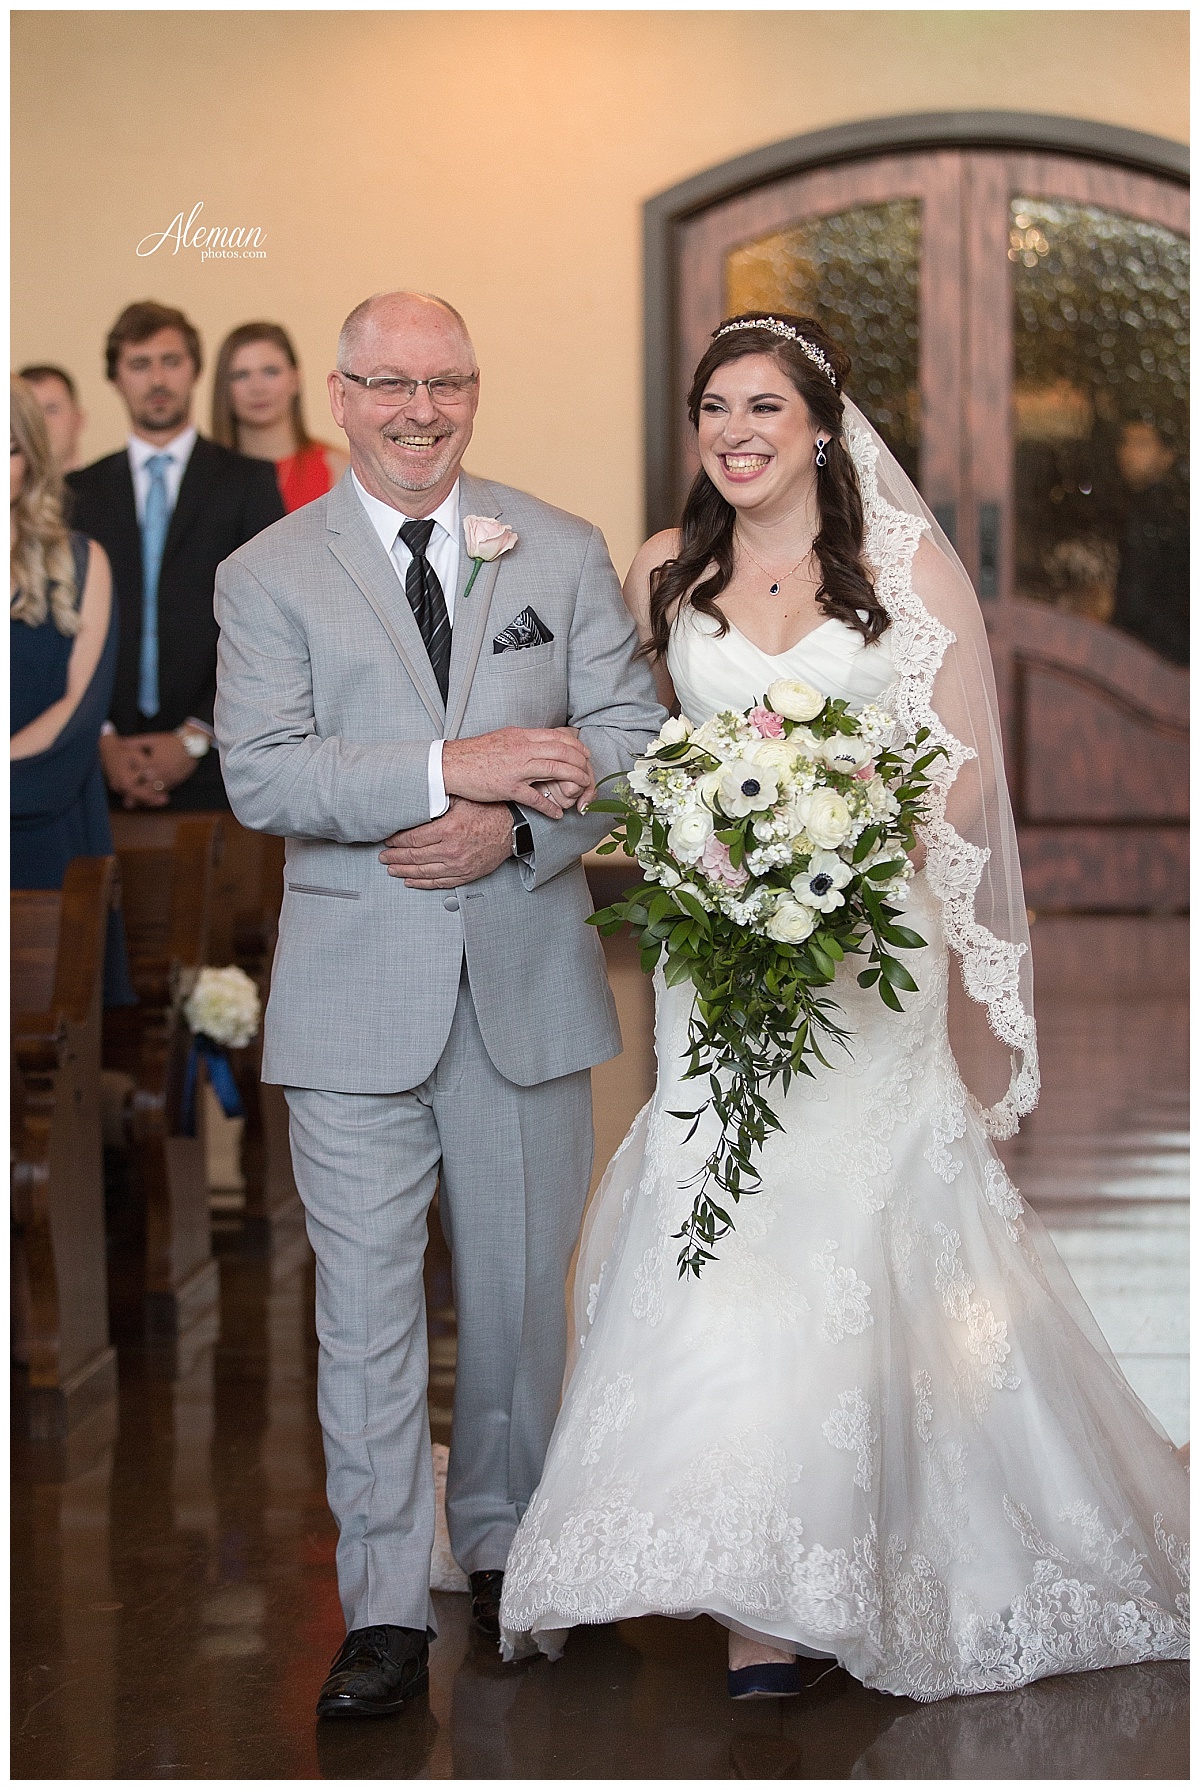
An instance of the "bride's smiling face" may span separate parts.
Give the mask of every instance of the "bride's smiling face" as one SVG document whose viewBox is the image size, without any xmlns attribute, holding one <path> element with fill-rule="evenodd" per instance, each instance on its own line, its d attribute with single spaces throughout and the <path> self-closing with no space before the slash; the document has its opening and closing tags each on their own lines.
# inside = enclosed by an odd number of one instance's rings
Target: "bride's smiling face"
<svg viewBox="0 0 1200 1790">
<path fill-rule="evenodd" d="M 709 381 L 699 407 L 698 440 L 701 464 L 719 493 L 738 510 L 751 511 L 794 505 L 814 483 L 817 436 L 828 439 L 828 432 L 815 425 L 804 400 L 773 355 L 763 354 L 738 357 L 718 367 Z"/>
</svg>

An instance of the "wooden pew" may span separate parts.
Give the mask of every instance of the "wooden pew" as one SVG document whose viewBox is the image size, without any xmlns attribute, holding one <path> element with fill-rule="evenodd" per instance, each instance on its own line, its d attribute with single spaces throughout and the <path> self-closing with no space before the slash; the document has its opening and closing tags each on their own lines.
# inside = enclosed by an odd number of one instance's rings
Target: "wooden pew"
<svg viewBox="0 0 1200 1790">
<path fill-rule="evenodd" d="M 232 815 L 221 815 L 209 910 L 207 963 L 219 968 L 235 962 L 257 982 L 265 1009 L 283 891 L 284 840 L 245 829 Z M 245 1050 L 232 1052 L 232 1061 L 246 1113 L 242 1149 L 245 1201 L 238 1228 L 241 1242 L 255 1253 L 275 1254 L 282 1249 L 290 1261 L 296 1244 L 304 1248 L 303 1215 L 292 1173 L 288 1135 L 288 1113 L 282 1088 L 260 1083 L 262 1032 Z M 116 848 L 169 847 L 179 816 L 141 812 L 112 815 Z"/>
<path fill-rule="evenodd" d="M 15 1406 L 18 1434 L 33 1442 L 57 1442 L 116 1400 L 116 1354 L 109 1341 L 100 1096 L 103 973 L 107 919 L 119 891 L 116 860 L 110 856 L 72 860 L 62 890 L 10 892 L 13 1143 L 14 1289 L 22 1363 Z"/>
<path fill-rule="evenodd" d="M 192 1038 L 176 1002 L 182 977 L 206 964 L 213 886 L 219 843 L 219 817 L 184 815 L 112 816 L 121 876 L 131 977 L 140 1002 L 136 1009 L 111 1009 L 104 1019 L 105 1068 L 129 1076 L 134 1084 L 128 1119 L 132 1194 L 143 1229 L 140 1256 L 140 1299 L 146 1332 L 153 1339 L 177 1339 L 200 1325 L 215 1333 L 220 1274 L 212 1252 L 201 1099 L 197 1097 L 197 1136 L 182 1135 L 183 1082 Z"/>
</svg>

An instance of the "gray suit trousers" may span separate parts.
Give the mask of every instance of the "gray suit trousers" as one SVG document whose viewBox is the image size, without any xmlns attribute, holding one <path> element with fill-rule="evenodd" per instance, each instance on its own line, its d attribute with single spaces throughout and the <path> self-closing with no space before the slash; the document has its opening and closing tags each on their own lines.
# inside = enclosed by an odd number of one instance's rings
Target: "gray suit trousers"
<svg viewBox="0 0 1200 1790">
<path fill-rule="evenodd" d="M 590 1074 L 586 1069 L 525 1088 L 501 1077 L 484 1048 L 464 968 L 450 1036 L 434 1071 L 419 1087 L 390 1094 L 357 1094 L 287 1087 L 293 1164 L 317 1264 L 318 1404 L 326 1451 L 328 1500 L 339 1527 L 338 1584 L 348 1630 L 382 1623 L 435 1628 L 428 1583 L 435 1514 L 427 1403 L 428 1363 L 423 1274 L 428 1209 L 440 1176 L 440 1215 L 452 1253 L 458 1346 L 447 1512 L 452 1551 L 464 1571 L 503 1569 L 516 1528 L 537 1485 L 559 1404 L 566 1343 L 565 1279 L 586 1199 L 592 1156 Z"/>
</svg>

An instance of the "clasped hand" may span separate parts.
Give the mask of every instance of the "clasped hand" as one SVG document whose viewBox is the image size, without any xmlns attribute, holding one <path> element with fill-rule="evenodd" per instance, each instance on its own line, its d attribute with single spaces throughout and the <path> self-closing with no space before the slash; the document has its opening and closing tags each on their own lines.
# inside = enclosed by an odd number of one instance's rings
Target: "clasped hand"
<svg viewBox="0 0 1200 1790">
<path fill-rule="evenodd" d="M 390 875 L 402 879 L 408 887 L 428 889 L 454 888 L 488 875 L 511 855 L 512 817 L 505 803 L 513 801 L 557 821 L 575 803 L 583 812 L 596 790 L 589 751 L 573 728 L 525 729 L 512 727 L 466 740 L 447 741 L 443 749 L 443 779 L 452 804 L 446 814 L 421 826 L 398 832 L 387 839 L 379 857 Z"/>
<path fill-rule="evenodd" d="M 106 780 L 126 809 L 163 807 L 168 803 L 171 790 L 187 779 L 196 769 L 197 761 L 187 753 L 177 735 L 166 732 L 128 736 L 106 735 L 100 739 L 100 755 Z"/>
</svg>

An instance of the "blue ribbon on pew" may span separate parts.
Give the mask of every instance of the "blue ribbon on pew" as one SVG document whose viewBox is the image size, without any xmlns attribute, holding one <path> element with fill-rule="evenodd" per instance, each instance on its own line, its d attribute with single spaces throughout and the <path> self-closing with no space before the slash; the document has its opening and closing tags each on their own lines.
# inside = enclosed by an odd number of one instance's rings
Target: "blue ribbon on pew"
<svg viewBox="0 0 1200 1790">
<path fill-rule="evenodd" d="M 210 1084 L 227 1118 L 244 1117 L 244 1108 L 234 1075 L 227 1047 L 219 1044 L 204 1034 L 194 1034 L 185 1069 L 182 1103 L 181 1129 L 183 1136 L 196 1136 L 196 1091 L 200 1058 L 204 1060 Z"/>
</svg>

